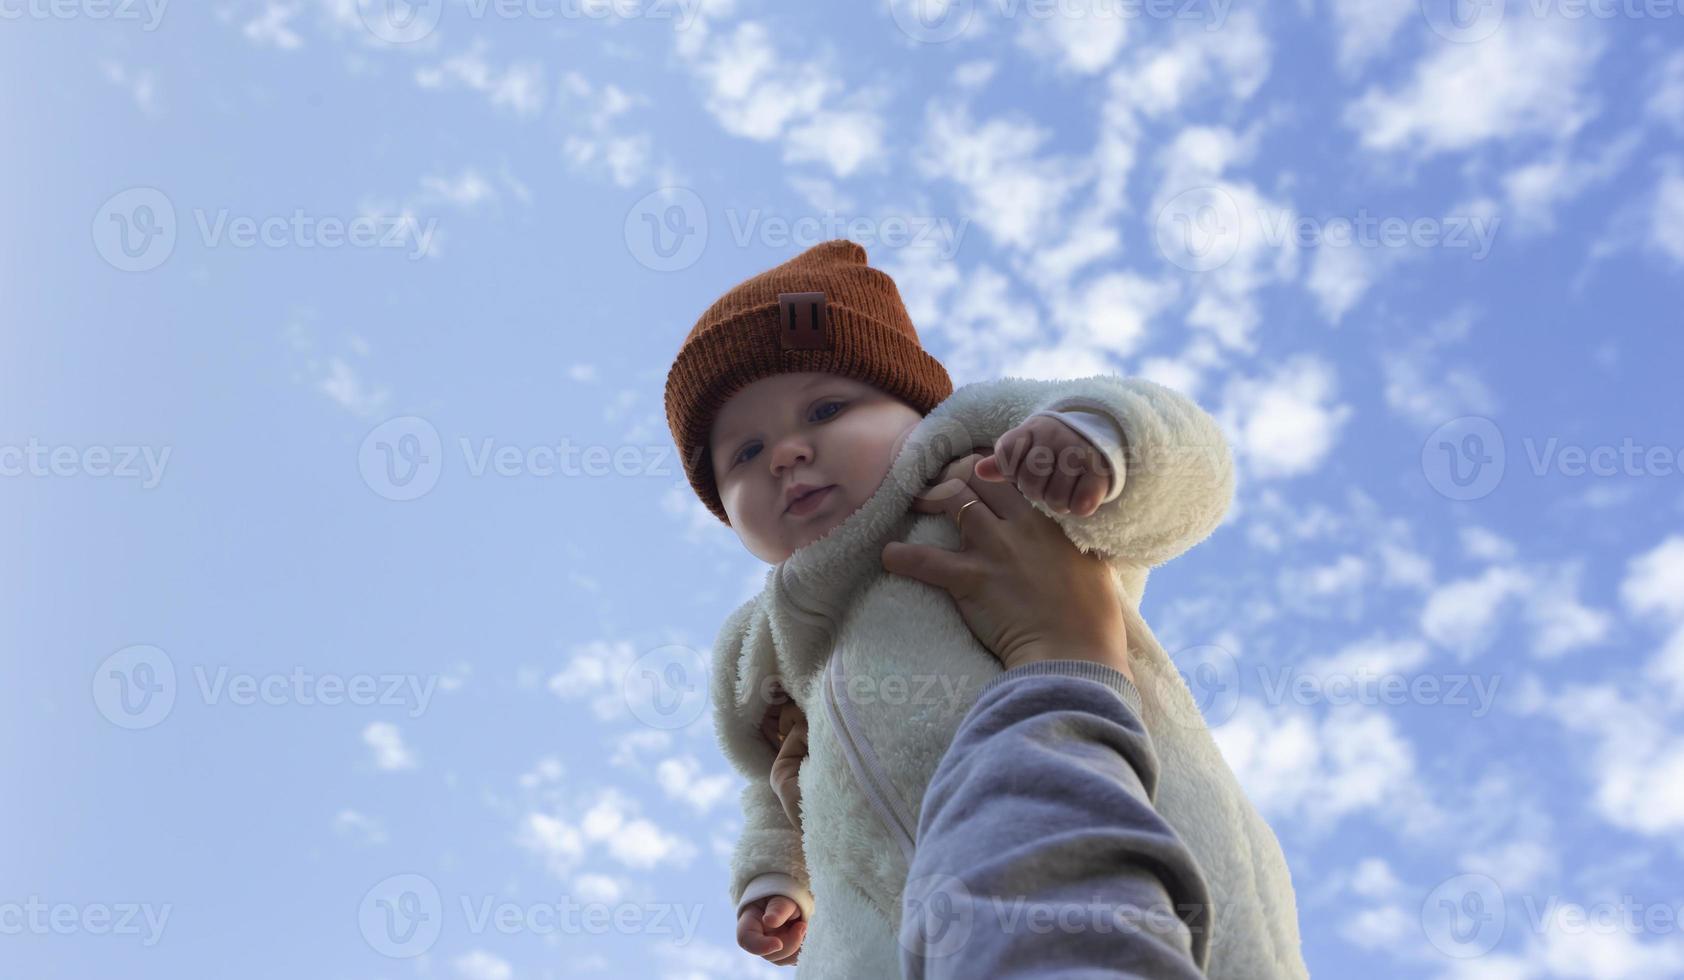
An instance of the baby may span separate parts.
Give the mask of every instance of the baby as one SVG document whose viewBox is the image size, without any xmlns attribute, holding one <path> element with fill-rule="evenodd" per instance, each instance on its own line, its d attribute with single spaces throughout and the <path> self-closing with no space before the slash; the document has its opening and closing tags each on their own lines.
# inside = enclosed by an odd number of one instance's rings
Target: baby
<svg viewBox="0 0 1684 980">
<path fill-rule="evenodd" d="M 1232 496 L 1232 466 L 1218 428 L 1192 402 L 1152 382 L 1103 376 L 1063 382 L 1007 378 L 953 390 L 943 366 L 922 349 L 893 282 L 851 241 L 826 242 L 733 288 L 702 314 L 668 373 L 665 408 L 691 487 L 770 569 L 763 591 L 731 613 L 715 644 L 711 695 L 721 748 L 750 781 L 742 796 L 744 827 L 733 856 L 731 889 L 743 948 L 816 978 L 897 976 L 901 906 L 923 791 L 971 701 L 1002 667 L 972 636 L 947 593 L 883 570 L 880 553 L 890 540 L 958 549 L 958 531 L 946 516 L 914 513 L 911 504 L 954 460 L 980 448 L 982 476 L 1009 479 L 1083 551 L 1106 560 L 1116 581 L 1146 725 L 1161 759 L 1156 808 L 1187 842 L 1208 880 L 1214 903 L 1209 910 L 1177 910 L 1208 939 L 1210 977 L 1303 977 L 1294 894 L 1277 840 L 1246 798 L 1217 750 L 1183 681 L 1137 612 L 1148 571 L 1204 539 L 1219 523 Z"/>
</svg>

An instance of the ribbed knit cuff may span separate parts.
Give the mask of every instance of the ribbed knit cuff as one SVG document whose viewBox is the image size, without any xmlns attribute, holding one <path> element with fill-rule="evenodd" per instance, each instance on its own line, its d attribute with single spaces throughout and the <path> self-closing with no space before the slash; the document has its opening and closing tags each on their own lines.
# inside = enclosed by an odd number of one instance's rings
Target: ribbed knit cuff
<svg viewBox="0 0 1684 980">
<path fill-rule="evenodd" d="M 994 687 L 1022 677 L 1039 676 L 1067 676 L 1095 681 L 1110 687 L 1143 723 L 1141 697 L 1136 687 L 1127 676 L 1112 667 L 1086 660 L 1053 660 L 1034 662 L 1013 668 L 992 679 L 979 693 L 978 701 Z"/>
</svg>

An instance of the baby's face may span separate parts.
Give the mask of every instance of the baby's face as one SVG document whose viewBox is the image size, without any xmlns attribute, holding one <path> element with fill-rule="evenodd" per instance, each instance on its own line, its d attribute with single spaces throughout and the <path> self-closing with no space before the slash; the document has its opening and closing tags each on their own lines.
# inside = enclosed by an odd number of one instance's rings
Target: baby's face
<svg viewBox="0 0 1684 980">
<path fill-rule="evenodd" d="M 756 380 L 731 396 L 714 421 L 709 446 L 715 480 L 731 525 L 750 552 L 774 565 L 843 521 L 878 490 L 904 438 L 923 417 L 910 405 L 866 383 L 820 371 L 776 374 Z M 787 491 L 798 484 L 825 489 L 791 508 Z"/>
</svg>

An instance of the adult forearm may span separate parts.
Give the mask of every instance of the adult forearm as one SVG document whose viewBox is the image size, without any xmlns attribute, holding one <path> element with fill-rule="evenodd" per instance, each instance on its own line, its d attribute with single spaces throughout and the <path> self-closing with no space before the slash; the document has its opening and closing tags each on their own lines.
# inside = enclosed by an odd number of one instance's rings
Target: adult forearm
<svg viewBox="0 0 1684 980">
<path fill-rule="evenodd" d="M 903 969 L 906 977 L 1105 975 L 1160 978 L 1200 977 L 1208 955 L 1209 890 L 1190 852 L 1152 806 L 1158 766 L 1132 684 L 1115 671 L 1090 661 L 1041 661 L 1009 670 L 986 687 L 966 717 L 925 794 L 902 922 Z"/>
</svg>

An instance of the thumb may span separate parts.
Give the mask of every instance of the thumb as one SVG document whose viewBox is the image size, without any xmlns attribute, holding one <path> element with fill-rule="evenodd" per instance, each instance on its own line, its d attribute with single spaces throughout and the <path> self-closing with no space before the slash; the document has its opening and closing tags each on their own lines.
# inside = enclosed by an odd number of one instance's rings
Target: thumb
<svg viewBox="0 0 1684 980">
<path fill-rule="evenodd" d="M 883 567 L 892 574 L 902 575 L 951 592 L 957 580 L 962 560 L 956 552 L 934 546 L 909 544 L 904 542 L 888 542 L 882 552 Z"/>
<path fill-rule="evenodd" d="M 991 482 L 999 482 L 1006 479 L 1001 469 L 997 455 L 991 454 L 977 463 L 974 470 L 975 475 Z"/>
</svg>

